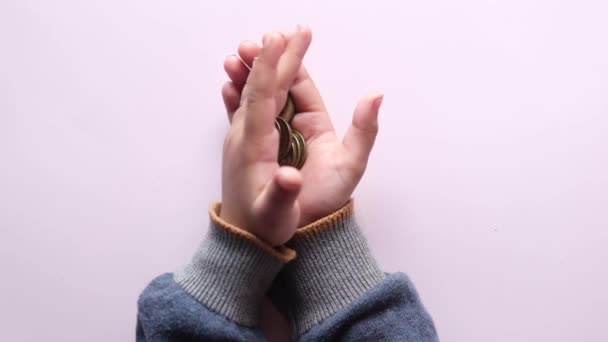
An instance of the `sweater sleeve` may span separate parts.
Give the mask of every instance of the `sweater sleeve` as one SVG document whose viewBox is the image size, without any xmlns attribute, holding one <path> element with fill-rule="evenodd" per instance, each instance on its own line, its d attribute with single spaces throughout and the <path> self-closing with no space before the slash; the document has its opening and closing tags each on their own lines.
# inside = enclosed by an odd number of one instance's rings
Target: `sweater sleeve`
<svg viewBox="0 0 608 342">
<path fill-rule="evenodd" d="M 293 331 L 299 341 L 397 341 L 436 342 L 438 338 L 432 319 L 425 309 L 413 285 L 406 275 L 401 273 L 386 274 L 381 271 L 370 252 L 366 241 L 353 217 L 353 206 L 352 201 L 337 212 L 305 227 L 300 228 L 288 245 L 297 252 L 298 257 L 280 273 L 272 292 L 274 302 L 292 322 Z"/>
<path fill-rule="evenodd" d="M 138 305 L 136 336 L 138 342 L 163 341 L 191 341 L 214 340 L 245 341 L 264 341 L 265 338 L 257 326 L 260 303 L 275 277 L 286 263 L 295 257 L 295 251 L 284 247 L 274 248 L 248 232 L 223 222 L 218 216 L 220 205 L 216 204 L 210 207 L 211 222 L 208 232 L 189 264 L 174 273 L 166 273 L 153 280 L 140 295 Z"/>
</svg>

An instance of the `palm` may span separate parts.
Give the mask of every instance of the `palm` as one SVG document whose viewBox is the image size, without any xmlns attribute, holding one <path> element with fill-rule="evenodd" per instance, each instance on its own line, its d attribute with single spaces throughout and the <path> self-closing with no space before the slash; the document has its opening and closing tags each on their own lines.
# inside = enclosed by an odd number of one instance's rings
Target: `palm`
<svg viewBox="0 0 608 342">
<path fill-rule="evenodd" d="M 301 212 L 300 227 L 317 219 L 334 212 L 347 202 L 358 180 L 351 170 L 349 165 L 348 154 L 341 142 L 333 131 L 322 132 L 309 138 L 307 143 L 308 155 L 306 162 L 301 171 L 303 179 L 303 187 L 299 197 L 299 201 Z M 316 115 L 319 113 L 310 113 Z"/>
</svg>

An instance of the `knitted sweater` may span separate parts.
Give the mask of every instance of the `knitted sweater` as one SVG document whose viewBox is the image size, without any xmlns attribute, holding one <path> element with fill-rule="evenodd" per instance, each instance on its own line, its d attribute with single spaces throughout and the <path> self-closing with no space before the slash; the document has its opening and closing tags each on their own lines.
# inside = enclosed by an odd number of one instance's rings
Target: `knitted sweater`
<svg viewBox="0 0 608 342">
<path fill-rule="evenodd" d="M 207 234 L 189 264 L 176 272 L 163 274 L 152 281 L 141 294 L 138 302 L 137 341 L 264 341 L 265 337 L 257 326 L 261 301 L 267 294 L 292 323 L 295 341 L 438 341 L 436 330 L 413 285 L 404 273 L 384 274 L 370 253 L 366 241 L 354 219 L 352 201 L 343 208 L 331 215 L 298 230 L 286 246 L 272 247 L 248 232 L 223 222 L 218 215 L 221 206 L 217 203 L 210 208 L 211 223 Z"/>
</svg>

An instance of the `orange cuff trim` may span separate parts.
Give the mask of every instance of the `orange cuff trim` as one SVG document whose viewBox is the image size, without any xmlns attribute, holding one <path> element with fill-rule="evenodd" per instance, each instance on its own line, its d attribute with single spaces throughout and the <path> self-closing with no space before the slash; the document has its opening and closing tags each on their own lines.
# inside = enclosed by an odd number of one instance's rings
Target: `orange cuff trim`
<svg viewBox="0 0 608 342">
<path fill-rule="evenodd" d="M 251 242 L 269 254 L 275 257 L 285 263 L 292 261 L 296 256 L 296 251 L 284 246 L 280 246 L 274 247 L 264 241 L 253 234 L 243 229 L 230 224 L 220 218 L 219 214 L 221 207 L 221 203 L 217 202 L 210 205 L 209 210 L 210 219 L 214 225 L 221 229 L 223 229 L 241 238 Z"/>
<path fill-rule="evenodd" d="M 311 239 L 325 231 L 329 230 L 338 225 L 342 224 L 345 220 L 353 215 L 354 209 L 354 200 L 352 199 L 341 208 L 335 212 L 327 216 L 305 226 L 298 229 L 290 241 L 298 242 Z"/>
</svg>

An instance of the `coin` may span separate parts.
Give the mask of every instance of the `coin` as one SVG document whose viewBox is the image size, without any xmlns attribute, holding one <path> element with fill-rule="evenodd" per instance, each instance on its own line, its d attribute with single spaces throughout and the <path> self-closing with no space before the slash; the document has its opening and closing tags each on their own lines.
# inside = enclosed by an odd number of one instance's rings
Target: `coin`
<svg viewBox="0 0 608 342">
<path fill-rule="evenodd" d="M 290 145 L 289 151 L 286 155 L 279 159 L 279 165 L 282 166 L 293 166 L 294 152 L 293 148 L 294 141 L 293 139 Z"/>
<path fill-rule="evenodd" d="M 292 139 L 289 150 L 289 153 L 279 160 L 279 164 L 282 166 L 290 166 L 295 167 L 296 165 L 299 146 L 298 143 L 292 135 Z"/>
<path fill-rule="evenodd" d="M 291 162 L 291 166 L 296 167 L 296 169 L 300 161 L 301 155 L 301 151 L 302 147 L 299 140 L 295 138 L 295 134 L 292 138 L 294 142 L 292 145 L 292 150 L 293 158 Z"/>
<path fill-rule="evenodd" d="M 278 155 L 279 159 L 283 157 L 288 154 L 290 149 L 292 137 L 292 131 L 291 127 L 287 121 L 280 117 L 275 118 L 275 126 L 279 133 L 279 153 Z"/>
<path fill-rule="evenodd" d="M 291 122 L 295 114 L 295 105 L 293 100 L 290 94 L 288 94 L 286 102 L 279 115 L 279 117 L 283 118 L 286 122 Z"/>
<path fill-rule="evenodd" d="M 292 142 L 293 140 L 292 147 L 292 151 L 291 155 L 290 166 L 295 167 L 298 165 L 301 154 L 301 146 L 299 140 L 297 140 L 293 135 L 292 137 Z"/>
<path fill-rule="evenodd" d="M 297 143 L 299 149 L 298 151 L 297 158 L 298 156 L 297 161 L 295 167 L 299 169 L 301 169 L 303 166 L 305 162 L 307 157 L 306 144 L 305 140 L 303 136 L 299 131 L 293 130 L 293 138 Z"/>
<path fill-rule="evenodd" d="M 307 152 L 305 139 L 301 133 L 291 128 L 291 122 L 296 113 L 295 104 L 290 94 L 288 94 L 286 102 L 284 106 L 275 121 L 275 126 L 279 132 L 279 148 L 278 163 L 282 166 L 292 166 L 299 169 L 303 167 L 307 157 Z"/>
</svg>

